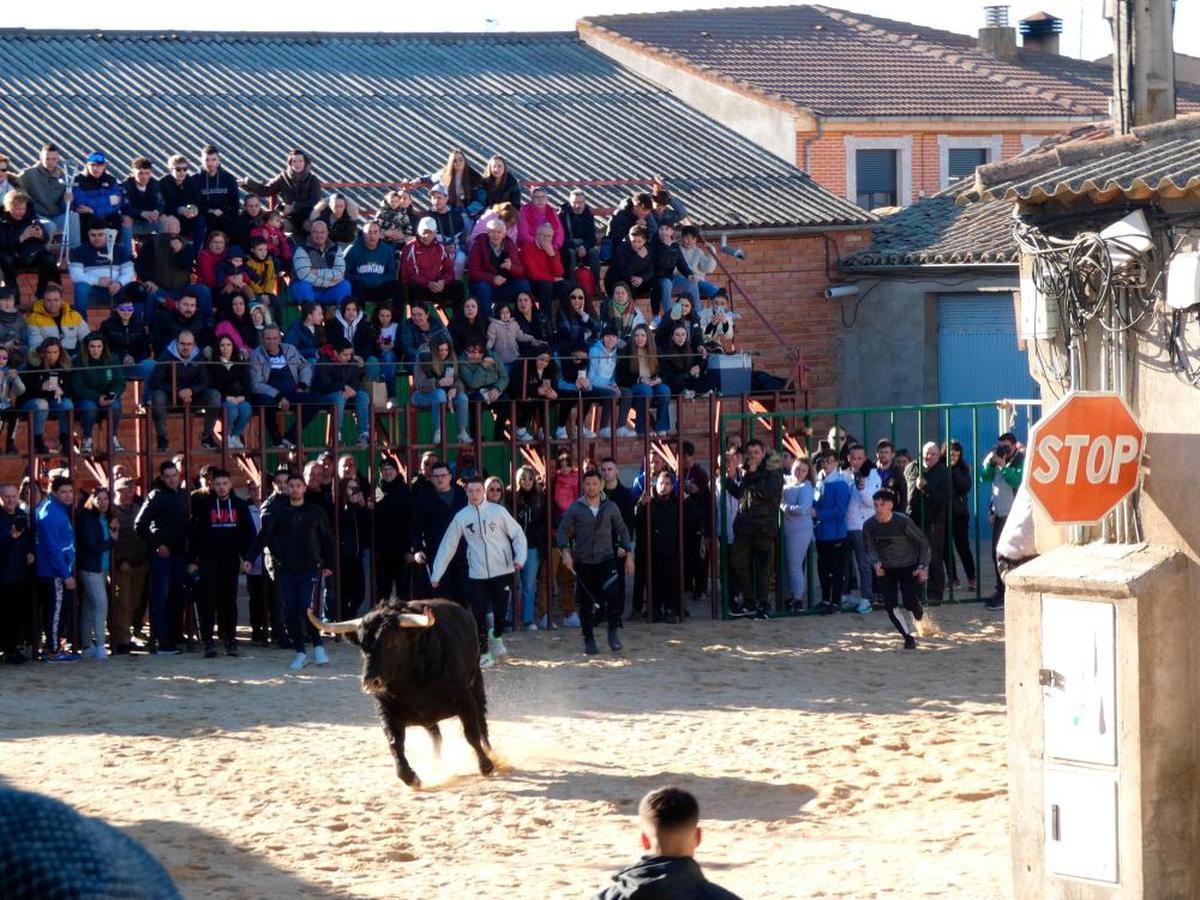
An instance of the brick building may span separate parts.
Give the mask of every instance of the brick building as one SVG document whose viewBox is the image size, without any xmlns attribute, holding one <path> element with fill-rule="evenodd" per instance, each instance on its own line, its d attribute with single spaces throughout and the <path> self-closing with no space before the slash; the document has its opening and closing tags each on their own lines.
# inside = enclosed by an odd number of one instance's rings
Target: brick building
<svg viewBox="0 0 1200 900">
<path fill-rule="evenodd" d="M 1051 135 L 1107 117 L 1112 75 L 1109 66 L 1062 56 L 1058 51 L 1059 20 L 1041 12 L 1021 22 L 1022 45 L 1002 10 L 975 37 L 814 5 L 796 5 L 589 17 L 579 21 L 578 30 L 584 41 L 781 157 L 794 162 L 830 190 L 866 208 L 904 206 L 941 191 L 982 164 L 1008 159 Z M 1200 109 L 1200 87 L 1179 84 L 1179 111 Z"/>
</svg>

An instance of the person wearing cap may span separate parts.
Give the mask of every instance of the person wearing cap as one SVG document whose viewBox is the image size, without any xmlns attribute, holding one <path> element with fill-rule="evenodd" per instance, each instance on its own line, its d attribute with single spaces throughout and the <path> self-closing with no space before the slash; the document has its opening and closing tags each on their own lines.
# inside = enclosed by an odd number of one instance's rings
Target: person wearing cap
<svg viewBox="0 0 1200 900">
<path fill-rule="evenodd" d="M 333 423 L 339 434 L 344 417 L 347 401 L 353 400 L 355 405 L 355 416 L 358 428 L 357 449 L 364 449 L 369 445 L 370 413 L 370 394 L 361 387 L 361 368 L 353 359 L 353 345 L 344 337 L 336 335 L 322 351 L 314 368 L 311 398 L 313 402 L 333 405 L 335 409 Z"/>
<path fill-rule="evenodd" d="M 603 326 L 600 339 L 592 344 L 588 352 L 588 377 L 594 397 L 600 401 L 601 408 L 599 437 L 611 436 L 610 419 L 612 415 L 612 404 L 608 398 L 619 398 L 621 393 L 616 378 L 619 332 L 614 324 L 608 323 Z"/>
<path fill-rule="evenodd" d="M 448 192 L 443 184 L 435 184 L 430 191 L 432 207 L 425 213 L 428 217 L 433 218 L 437 225 L 439 239 L 453 255 L 454 279 L 461 279 L 465 270 L 467 262 L 466 248 L 470 233 L 470 222 L 459 208 L 455 208 L 449 204 Z"/>
<path fill-rule="evenodd" d="M 382 230 L 378 223 L 372 222 L 366 224 L 345 254 L 346 278 L 350 285 L 351 295 L 362 303 L 382 303 L 396 305 L 402 301 L 402 286 L 398 279 L 398 266 L 394 247 L 382 240 Z"/>
<path fill-rule="evenodd" d="M 85 337 L 78 364 L 71 371 L 71 390 L 75 407 L 78 411 L 82 434 L 81 454 L 89 457 L 93 451 L 93 434 L 97 418 L 103 416 L 108 420 L 110 428 L 110 449 L 116 454 L 124 451 L 117 434 L 121 418 L 121 399 L 126 383 L 126 376 L 120 363 L 113 358 L 101 332 L 91 332 Z"/>
<path fill-rule="evenodd" d="M 85 232 L 95 223 L 101 228 L 119 229 L 121 224 L 120 213 L 125 201 L 123 189 L 114 176 L 107 171 L 108 159 L 102 151 L 94 151 L 86 157 L 84 169 L 74 177 L 71 192 L 71 209 L 79 216 L 81 233 Z"/>
<path fill-rule="evenodd" d="M 293 259 L 294 276 L 290 288 L 290 295 L 293 302 L 299 304 L 312 301 L 339 304 L 352 294 L 350 284 L 345 280 L 346 268 L 344 254 L 330 238 L 329 226 L 322 219 L 311 223 L 308 241 L 296 250 Z"/>
<path fill-rule="evenodd" d="M 277 198 L 281 204 L 280 211 L 293 234 L 301 234 L 311 212 L 321 198 L 322 184 L 319 178 L 314 174 L 310 157 L 301 149 L 293 149 L 288 152 L 285 167 L 281 173 L 269 181 L 262 182 L 247 178 L 240 179 L 238 183 L 242 189 L 257 196 Z"/>
<path fill-rule="evenodd" d="M 101 220 L 93 217 L 87 227 L 86 241 L 69 252 L 69 273 L 74 286 L 73 307 L 84 319 L 92 302 L 111 302 L 123 289 L 125 285 L 134 281 L 135 274 L 131 253 L 121 241 L 114 242 L 110 252 L 107 246 L 107 229 Z"/>
<path fill-rule="evenodd" d="M 232 230 L 239 208 L 239 191 L 236 179 L 222 168 L 219 150 L 211 143 L 202 148 L 199 154 L 201 169 L 190 177 L 196 194 L 196 203 L 206 230 Z"/>
<path fill-rule="evenodd" d="M 406 288 L 409 304 L 434 302 L 444 309 L 453 309 L 463 302 L 464 295 L 463 285 L 455 276 L 454 253 L 446 248 L 438 239 L 438 224 L 432 216 L 425 216 L 418 224 L 418 236 L 405 243 L 401 261 L 401 275 Z"/>
<path fill-rule="evenodd" d="M 498 217 L 490 220 L 486 227 L 486 233 L 474 238 L 471 243 L 468 259 L 468 277 L 472 295 L 478 299 L 482 317 L 490 318 L 495 304 L 515 302 L 518 293 L 531 291 L 530 283 L 525 277 L 525 267 L 515 242 L 507 236 L 505 222 Z"/>
<path fill-rule="evenodd" d="M 137 157 L 131 161 L 130 176 L 121 184 L 124 195 L 124 202 L 121 210 L 122 218 L 122 240 L 127 247 L 131 247 L 134 236 L 140 237 L 155 233 L 165 208 L 165 204 L 157 181 L 153 178 L 151 161 L 144 157 Z"/>
</svg>

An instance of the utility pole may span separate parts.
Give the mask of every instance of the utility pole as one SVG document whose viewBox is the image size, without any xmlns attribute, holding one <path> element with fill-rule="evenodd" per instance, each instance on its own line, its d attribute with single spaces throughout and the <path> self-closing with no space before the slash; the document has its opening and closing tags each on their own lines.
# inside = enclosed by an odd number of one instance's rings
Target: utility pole
<svg viewBox="0 0 1200 900">
<path fill-rule="evenodd" d="M 1175 100 L 1175 71 L 1173 46 L 1174 0 L 1106 0 L 1105 16 L 1109 21 L 1114 35 L 1112 116 L 1116 135 L 1128 133 L 1132 128 L 1174 118 L 1176 113 Z"/>
</svg>

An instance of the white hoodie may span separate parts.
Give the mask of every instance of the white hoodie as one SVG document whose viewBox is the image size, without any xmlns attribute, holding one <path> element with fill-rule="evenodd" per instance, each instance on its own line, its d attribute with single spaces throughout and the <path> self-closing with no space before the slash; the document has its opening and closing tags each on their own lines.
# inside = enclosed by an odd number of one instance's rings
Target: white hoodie
<svg viewBox="0 0 1200 900">
<path fill-rule="evenodd" d="M 469 504 L 455 515 L 449 524 L 435 558 L 431 572 L 431 581 L 439 582 L 457 550 L 461 538 L 466 537 L 469 572 L 470 579 L 480 580 L 510 575 L 514 572 L 514 562 L 524 567 L 527 553 L 526 537 L 520 526 L 504 507 L 495 503 L 485 501 L 478 506 Z"/>
<path fill-rule="evenodd" d="M 850 499 L 846 515 L 846 528 L 851 531 L 861 531 L 866 521 L 874 515 L 873 495 L 881 489 L 881 480 L 877 471 L 872 466 L 872 471 L 863 481 L 863 488 L 859 490 L 853 472 L 849 471 L 845 472 L 846 479 L 851 489 Z"/>
</svg>

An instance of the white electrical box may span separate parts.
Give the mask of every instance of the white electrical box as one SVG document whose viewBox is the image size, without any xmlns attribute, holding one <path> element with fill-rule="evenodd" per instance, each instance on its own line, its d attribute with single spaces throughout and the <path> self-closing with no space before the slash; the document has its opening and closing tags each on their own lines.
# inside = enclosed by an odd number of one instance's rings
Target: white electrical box
<svg viewBox="0 0 1200 900">
<path fill-rule="evenodd" d="M 1139 208 L 1101 231 L 1100 236 L 1108 242 L 1109 252 L 1114 269 L 1134 260 L 1136 256 L 1148 253 L 1153 247 L 1151 232 L 1144 212 Z"/>
<path fill-rule="evenodd" d="M 1118 836 L 1117 829 L 1118 785 L 1115 771 L 1051 765 L 1045 769 L 1045 825 L 1046 871 L 1051 875 L 1112 883 L 1118 883 Z"/>
<path fill-rule="evenodd" d="M 1055 338 L 1059 332 L 1058 304 L 1037 290 L 1033 277 L 1033 257 L 1022 254 L 1020 266 L 1019 287 L 1020 308 L 1019 335 L 1020 340 L 1043 340 Z"/>
<path fill-rule="evenodd" d="M 1191 308 L 1200 302 L 1200 250 L 1194 248 L 1176 251 L 1168 264 L 1166 300 L 1169 307 L 1178 310 Z"/>
<path fill-rule="evenodd" d="M 1045 753 L 1048 758 L 1092 764 L 1114 766 L 1117 762 L 1117 726 L 1115 666 L 1116 662 L 1115 610 L 1114 604 L 1048 596 L 1043 599 L 1042 664 L 1040 675 L 1044 699 Z"/>
</svg>

